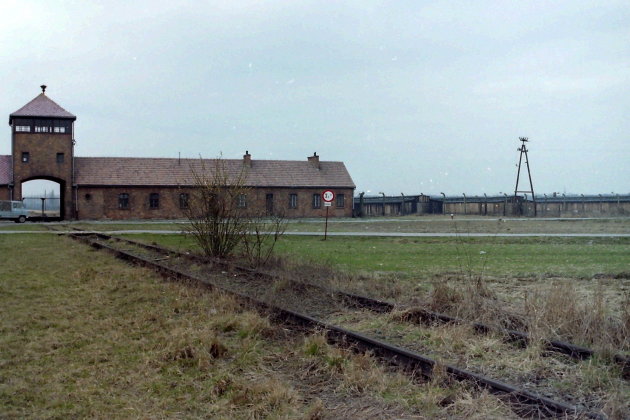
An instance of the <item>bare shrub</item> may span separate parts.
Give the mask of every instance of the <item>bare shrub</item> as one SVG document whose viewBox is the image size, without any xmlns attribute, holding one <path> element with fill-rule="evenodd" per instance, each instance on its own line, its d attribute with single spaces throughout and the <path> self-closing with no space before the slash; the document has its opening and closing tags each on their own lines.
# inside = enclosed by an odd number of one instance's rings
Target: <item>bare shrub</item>
<svg viewBox="0 0 630 420">
<path fill-rule="evenodd" d="M 186 214 L 190 224 L 186 227 L 187 232 L 191 234 L 206 256 L 213 257 L 226 257 L 231 255 L 248 230 L 248 221 L 243 208 L 238 205 L 237 201 L 241 195 L 247 194 L 248 189 L 245 185 L 247 176 L 244 165 L 238 173 L 230 174 L 227 169 L 225 161 L 219 158 L 214 160 L 214 168 L 207 168 L 204 160 L 200 159 L 200 170 L 191 169 L 194 185 L 194 189 L 188 203 Z"/>
<path fill-rule="evenodd" d="M 286 218 L 280 215 L 271 215 L 264 217 L 260 214 L 251 216 L 247 234 L 243 236 L 242 247 L 244 255 L 252 267 L 259 267 L 265 265 L 270 262 L 276 244 L 286 230 Z"/>
<path fill-rule="evenodd" d="M 253 191 L 247 184 L 247 166 L 241 166 L 237 169 L 227 167 L 225 160 L 218 158 L 213 160 L 213 168 L 208 168 L 205 161 L 201 158 L 199 171 L 191 168 L 194 190 L 187 204 L 186 215 L 189 221 L 186 231 L 191 234 L 206 256 L 222 258 L 233 256 L 239 248 L 252 266 L 259 266 L 268 262 L 272 255 L 276 243 L 285 231 L 285 217 L 267 215 L 253 203 L 249 208 L 246 203 L 247 195 Z"/>
</svg>

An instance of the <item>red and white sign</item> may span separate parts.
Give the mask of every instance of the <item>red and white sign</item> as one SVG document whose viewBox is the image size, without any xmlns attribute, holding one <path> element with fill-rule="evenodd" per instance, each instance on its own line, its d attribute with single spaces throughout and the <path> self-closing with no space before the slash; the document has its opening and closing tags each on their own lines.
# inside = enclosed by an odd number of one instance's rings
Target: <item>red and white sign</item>
<svg viewBox="0 0 630 420">
<path fill-rule="evenodd" d="M 333 191 L 331 190 L 325 190 L 324 192 L 323 190 L 322 197 L 323 201 L 329 203 L 333 201 L 335 197 L 335 195 Z"/>
</svg>

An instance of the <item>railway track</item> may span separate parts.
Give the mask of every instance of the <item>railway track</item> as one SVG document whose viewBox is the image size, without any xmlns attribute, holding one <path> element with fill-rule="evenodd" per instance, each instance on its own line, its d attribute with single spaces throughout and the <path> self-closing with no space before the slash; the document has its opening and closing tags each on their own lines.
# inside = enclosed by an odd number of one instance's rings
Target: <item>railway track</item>
<svg viewBox="0 0 630 420">
<path fill-rule="evenodd" d="M 528 345 L 532 340 L 528 333 L 509 329 L 500 328 L 477 322 L 471 322 L 452 316 L 427 310 L 422 308 L 410 308 L 404 312 L 402 318 L 406 321 L 418 323 L 470 324 L 475 331 L 482 334 L 497 333 L 504 337 L 508 341 L 524 346 Z M 337 290 L 326 289 L 322 286 L 308 283 L 308 287 L 319 289 L 325 293 L 334 295 L 347 305 L 380 313 L 389 313 L 396 309 L 395 303 L 385 301 Z M 544 350 L 550 352 L 554 352 L 566 355 L 577 360 L 584 360 L 594 356 L 596 352 L 589 348 L 558 340 L 543 340 Z M 165 255 L 176 255 L 201 263 L 207 263 L 209 259 L 193 254 L 186 254 L 161 247 L 110 235 L 95 233 L 100 238 L 106 240 L 112 240 L 126 243 Z M 249 275 L 273 279 L 277 277 L 268 273 L 214 259 L 212 263 L 230 268 Z M 612 355 L 612 360 L 621 367 L 622 374 L 625 379 L 630 379 L 630 357 L 619 354 Z"/>
<path fill-rule="evenodd" d="M 272 315 L 273 319 L 304 328 L 322 330 L 330 342 L 351 347 L 357 351 L 369 352 L 380 359 L 406 370 L 430 378 L 437 365 L 449 375 L 458 380 L 470 382 L 493 393 L 504 397 L 513 403 L 514 411 L 521 415 L 536 418 L 565 416 L 604 419 L 602 414 L 587 411 L 562 401 L 558 401 L 488 377 L 451 365 L 445 365 L 423 355 L 324 321 L 318 318 L 259 299 L 257 294 L 245 294 L 234 288 L 228 288 L 200 272 L 196 273 L 185 269 L 193 261 L 200 263 L 209 261 L 193 255 L 178 253 L 155 246 L 101 234 L 79 232 L 69 235 L 95 248 L 107 251 L 124 260 L 153 269 L 166 277 L 198 283 L 209 288 L 226 292 Z M 393 304 L 356 295 L 347 294 L 337 291 L 328 291 L 343 302 L 380 312 L 384 312 L 393 309 Z M 243 267 L 239 267 L 235 270 L 244 272 L 249 276 L 271 276 Z M 227 268 L 225 262 L 213 260 L 214 270 L 218 267 Z M 145 255 L 139 255 L 138 248 L 149 252 Z M 180 260 L 180 267 L 172 263 L 176 259 Z M 189 262 L 182 264 L 183 259 Z"/>
</svg>

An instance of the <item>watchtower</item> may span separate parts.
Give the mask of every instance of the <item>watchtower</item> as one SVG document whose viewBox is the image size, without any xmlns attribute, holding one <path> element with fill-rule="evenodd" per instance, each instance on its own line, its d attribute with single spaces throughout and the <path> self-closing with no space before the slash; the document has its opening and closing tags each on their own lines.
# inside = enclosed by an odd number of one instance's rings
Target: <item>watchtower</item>
<svg viewBox="0 0 630 420">
<path fill-rule="evenodd" d="M 45 95 L 46 85 L 41 85 L 42 92 L 27 104 L 9 116 L 9 123 L 12 133 L 12 195 L 14 200 L 20 200 L 22 196 L 22 183 L 30 180 L 41 179 L 57 182 L 60 187 L 60 204 L 61 218 L 74 218 L 74 212 L 72 188 L 74 183 L 74 140 L 73 129 L 76 116 L 67 111 Z"/>
</svg>

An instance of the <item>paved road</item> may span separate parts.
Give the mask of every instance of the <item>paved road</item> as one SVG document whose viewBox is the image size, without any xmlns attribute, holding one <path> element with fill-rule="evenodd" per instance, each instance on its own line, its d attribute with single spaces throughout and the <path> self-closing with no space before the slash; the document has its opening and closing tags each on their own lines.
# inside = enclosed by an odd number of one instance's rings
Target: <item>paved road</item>
<svg viewBox="0 0 630 420">
<path fill-rule="evenodd" d="M 573 217 L 569 218 L 565 217 L 525 218 L 507 217 L 503 218 L 483 217 L 456 215 L 454 219 L 450 219 L 448 216 L 443 216 L 407 217 L 403 216 L 398 218 L 382 217 L 358 218 L 330 218 L 329 223 L 349 224 L 358 223 L 376 223 L 389 222 L 420 223 L 443 222 L 451 221 L 458 222 L 469 222 L 473 221 L 484 222 L 495 222 L 500 220 L 504 222 L 534 222 L 557 221 L 583 221 L 587 220 L 591 221 L 606 220 L 630 220 L 630 217 Z M 141 224 L 186 224 L 189 222 L 184 219 L 158 219 L 156 220 L 91 220 L 74 222 L 72 221 L 50 222 L 44 223 L 47 225 L 52 225 L 80 223 L 85 223 L 102 225 L 113 224 L 119 225 L 130 224 L 134 225 Z M 298 223 L 323 223 L 323 218 L 288 219 L 287 224 Z M 0 226 L 7 225 L 14 225 L 14 221 L 0 221 Z"/>
<path fill-rule="evenodd" d="M 378 237 L 580 237 L 599 238 L 630 237 L 630 234 L 600 233 L 416 233 L 394 232 L 328 232 L 328 236 Z M 175 230 L 115 230 L 113 231 L 100 231 L 97 233 L 110 234 L 179 234 L 183 232 Z M 0 234 L 45 234 L 76 233 L 76 231 L 4 231 L 0 230 Z M 324 232 L 285 232 L 286 235 L 301 236 L 323 236 Z"/>
</svg>

